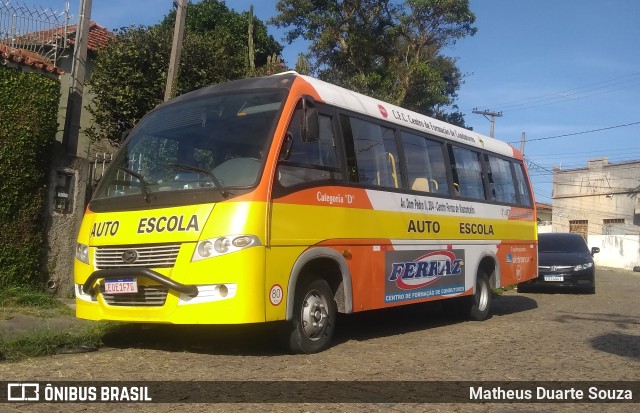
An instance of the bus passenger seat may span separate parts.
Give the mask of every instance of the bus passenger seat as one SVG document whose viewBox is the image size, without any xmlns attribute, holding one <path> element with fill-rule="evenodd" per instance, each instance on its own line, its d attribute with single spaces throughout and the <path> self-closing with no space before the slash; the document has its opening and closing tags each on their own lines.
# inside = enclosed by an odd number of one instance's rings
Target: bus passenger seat
<svg viewBox="0 0 640 413">
<path fill-rule="evenodd" d="M 430 192 L 429 187 L 429 183 L 427 179 L 423 178 L 419 177 L 421 178 L 416 178 L 413 183 L 411 189 L 417 191 L 426 192 Z"/>
</svg>

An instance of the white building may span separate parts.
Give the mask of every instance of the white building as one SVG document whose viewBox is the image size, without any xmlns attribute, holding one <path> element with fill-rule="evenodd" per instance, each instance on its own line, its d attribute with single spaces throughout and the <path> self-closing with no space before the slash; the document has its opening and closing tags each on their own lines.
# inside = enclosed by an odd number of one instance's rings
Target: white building
<svg viewBox="0 0 640 413">
<path fill-rule="evenodd" d="M 588 167 L 565 170 L 554 168 L 553 175 L 553 232 L 570 232 L 581 233 L 587 240 L 589 247 L 598 246 L 602 251 L 595 256 L 596 263 L 606 266 L 631 269 L 640 263 L 640 187 L 640 160 L 615 163 L 609 163 L 606 157 L 588 161 Z"/>
</svg>

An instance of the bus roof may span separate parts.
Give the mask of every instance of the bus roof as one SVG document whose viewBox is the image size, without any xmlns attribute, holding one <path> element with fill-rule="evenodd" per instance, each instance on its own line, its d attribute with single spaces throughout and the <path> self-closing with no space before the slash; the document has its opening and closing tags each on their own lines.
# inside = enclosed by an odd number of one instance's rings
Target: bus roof
<svg viewBox="0 0 640 413">
<path fill-rule="evenodd" d="M 286 72 L 282 74 L 294 74 L 312 85 L 324 102 L 342 108 L 394 123 L 454 141 L 481 148 L 507 156 L 520 158 L 518 151 L 506 142 L 465 129 L 388 103 L 320 80 L 312 77 L 298 74 L 294 72 Z"/>
<path fill-rule="evenodd" d="M 248 78 L 215 85 L 181 95 L 162 105 L 176 103 L 180 101 L 214 93 L 222 93 L 240 90 L 262 89 L 278 87 L 290 89 L 296 79 L 308 82 L 318 94 L 323 102 L 348 110 L 390 122 L 447 139 L 453 141 L 480 148 L 510 157 L 522 158 L 521 154 L 515 148 L 503 141 L 486 136 L 391 104 L 320 80 L 306 75 L 301 75 L 293 70 L 266 77 L 256 78 Z"/>
</svg>

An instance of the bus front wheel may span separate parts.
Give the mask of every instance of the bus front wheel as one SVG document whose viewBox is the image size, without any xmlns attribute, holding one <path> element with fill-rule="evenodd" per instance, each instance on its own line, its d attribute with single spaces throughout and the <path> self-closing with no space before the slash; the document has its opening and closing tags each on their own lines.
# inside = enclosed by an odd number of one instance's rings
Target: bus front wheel
<svg viewBox="0 0 640 413">
<path fill-rule="evenodd" d="M 325 349 L 329 346 L 334 332 L 337 313 L 337 306 L 330 287 L 324 279 L 318 278 L 309 278 L 303 282 L 299 289 L 297 289 L 294 304 L 293 318 L 288 324 L 283 338 L 292 353 L 316 353 Z"/>
</svg>

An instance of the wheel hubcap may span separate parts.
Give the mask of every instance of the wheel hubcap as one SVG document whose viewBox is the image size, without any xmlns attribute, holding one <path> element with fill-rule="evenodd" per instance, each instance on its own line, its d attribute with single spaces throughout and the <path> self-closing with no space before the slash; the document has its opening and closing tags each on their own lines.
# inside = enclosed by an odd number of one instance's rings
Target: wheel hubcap
<svg viewBox="0 0 640 413">
<path fill-rule="evenodd" d="M 489 295 L 487 285 L 482 282 L 477 285 L 476 299 L 478 306 L 478 310 L 479 308 L 482 312 L 487 307 L 488 303 Z"/>
<path fill-rule="evenodd" d="M 304 298 L 301 317 L 303 330 L 306 336 L 312 340 L 316 340 L 320 338 L 326 329 L 328 324 L 328 313 L 326 300 L 316 291 L 310 291 Z"/>
</svg>

